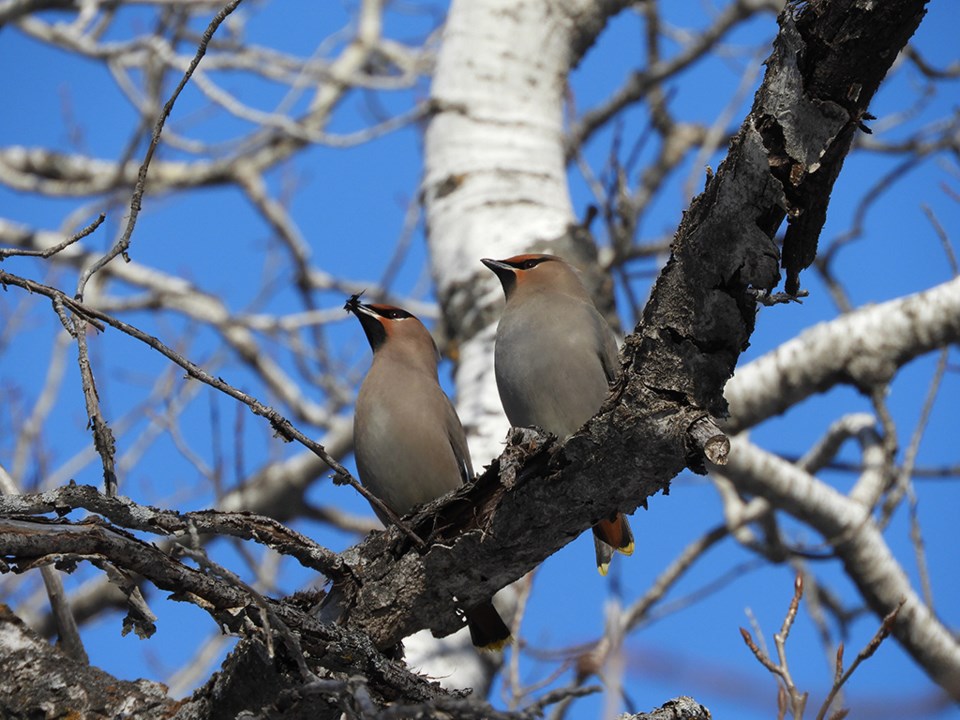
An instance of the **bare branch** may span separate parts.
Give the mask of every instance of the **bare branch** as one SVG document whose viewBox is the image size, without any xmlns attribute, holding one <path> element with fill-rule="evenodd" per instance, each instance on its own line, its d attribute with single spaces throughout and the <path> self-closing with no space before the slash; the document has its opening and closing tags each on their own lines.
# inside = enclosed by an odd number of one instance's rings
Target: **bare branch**
<svg viewBox="0 0 960 720">
<path fill-rule="evenodd" d="M 304 566 L 330 577 L 338 577 L 344 570 L 342 561 L 338 555 L 320 546 L 301 534 L 287 528 L 273 518 L 242 512 L 228 512 L 208 510 L 183 513 L 137 504 L 128 498 L 102 495 L 93 487 L 73 484 L 42 493 L 0 496 L 0 516 L 8 517 L 45 514 L 53 512 L 60 517 L 79 507 L 101 515 L 120 527 L 178 538 L 195 534 L 214 534 L 254 540 L 284 554 L 292 556 Z"/>
<path fill-rule="evenodd" d="M 918 356 L 960 340 L 960 280 L 954 279 L 924 292 L 858 310 L 829 323 L 812 328 L 768 354 L 740 368 L 724 390 L 730 409 L 730 417 L 724 424 L 724 430 L 731 434 L 753 426 L 810 396 L 838 383 L 853 383 L 862 388 L 868 389 L 891 378 L 897 369 Z"/>
<path fill-rule="evenodd" d="M 118 255 L 122 255 L 125 260 L 129 260 L 127 253 L 135 225 L 141 208 L 142 198 L 146 188 L 147 173 L 155 151 L 159 144 L 164 125 L 177 99 L 205 54 L 209 43 L 219 26 L 236 8 L 242 0 L 230 0 L 211 21 L 204 33 L 193 60 L 171 96 L 163 108 L 156 122 L 146 154 L 139 168 L 137 180 L 131 200 L 127 224 L 118 242 L 98 261 L 84 270 L 78 282 L 75 295 L 78 300 L 82 301 L 87 282 L 97 271 Z"/>
<path fill-rule="evenodd" d="M 902 605 L 902 603 L 885 616 L 881 625 L 877 632 L 867 645 L 858 654 L 854 661 L 847 670 L 843 671 L 842 661 L 843 657 L 843 644 L 839 646 L 836 659 L 836 673 L 833 685 L 816 716 L 816 720 L 823 720 L 841 689 L 862 662 L 872 656 L 889 634 Z"/>
<path fill-rule="evenodd" d="M 150 346 L 187 371 L 189 376 L 221 391 L 246 405 L 256 414 L 266 418 L 277 432 L 288 441 L 296 440 L 312 451 L 332 468 L 343 482 L 354 487 L 372 502 L 376 502 L 341 464 L 328 455 L 322 446 L 305 436 L 274 410 L 264 405 L 254 398 L 235 388 L 219 378 L 215 378 L 155 338 L 124 322 L 67 297 L 59 290 L 0 271 L 0 286 L 13 285 L 61 301 L 84 319 L 99 320 Z"/>
<path fill-rule="evenodd" d="M 732 439 L 731 459 L 722 471 L 733 479 L 741 491 L 764 497 L 776 507 L 808 523 L 825 537 L 843 561 L 847 572 L 873 611 L 882 617 L 903 603 L 893 629 L 894 635 L 911 656 L 953 697 L 960 697 L 960 643 L 919 598 L 871 518 L 867 509 L 788 463 L 737 437 Z"/>
<path fill-rule="evenodd" d="M 28 256 L 44 258 L 48 258 L 60 252 L 64 249 L 93 233 L 103 222 L 107 216 L 102 212 L 96 219 L 84 228 L 70 237 L 57 244 L 41 250 L 30 250 L 14 248 L 10 248 L 6 249 L 0 248 L 0 261 L 12 256 Z"/>
</svg>

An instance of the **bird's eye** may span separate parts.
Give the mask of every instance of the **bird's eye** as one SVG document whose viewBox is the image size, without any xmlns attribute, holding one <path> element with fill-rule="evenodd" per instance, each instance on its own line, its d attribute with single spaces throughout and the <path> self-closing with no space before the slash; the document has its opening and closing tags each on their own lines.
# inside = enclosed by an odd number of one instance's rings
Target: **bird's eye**
<svg viewBox="0 0 960 720">
<path fill-rule="evenodd" d="M 532 258 L 534 259 L 529 259 L 523 262 L 521 266 L 522 269 L 529 270 L 535 267 L 540 263 L 540 259 L 536 258 Z"/>
<path fill-rule="evenodd" d="M 401 319 L 411 316 L 407 312 L 401 309 L 392 309 L 387 312 L 387 317 L 394 320 Z"/>
</svg>

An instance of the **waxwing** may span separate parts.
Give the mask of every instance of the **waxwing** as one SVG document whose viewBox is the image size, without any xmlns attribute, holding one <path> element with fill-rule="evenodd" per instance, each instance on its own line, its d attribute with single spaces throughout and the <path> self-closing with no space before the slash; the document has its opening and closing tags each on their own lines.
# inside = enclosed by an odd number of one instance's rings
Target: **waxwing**
<svg viewBox="0 0 960 720">
<path fill-rule="evenodd" d="M 537 426 L 564 439 L 574 433 L 598 411 L 618 370 L 618 354 L 615 336 L 572 267 L 560 257 L 540 254 L 523 254 L 503 260 L 482 259 L 483 263 L 500 278 L 506 299 L 506 305 L 497 329 L 495 352 L 495 372 L 500 398 L 508 419 L 514 427 Z M 631 555 L 635 544 L 627 519 L 622 513 L 616 513 L 593 526 L 598 571 L 605 576 L 614 550 Z"/>
<path fill-rule="evenodd" d="M 453 406 L 439 385 L 438 376 L 439 352 L 429 332 L 417 318 L 401 308 L 380 304 L 363 304 L 353 295 L 345 305 L 345 309 L 357 316 L 373 351 L 372 364 L 362 384 L 356 401 L 354 427 L 355 458 L 361 482 L 398 516 L 405 515 L 416 506 L 442 496 L 473 477 L 473 470 L 464 431 Z M 502 647 L 511 635 L 491 601 L 467 610 L 466 615 L 473 643 L 480 647 L 494 649 Z M 390 521 L 374 508 L 384 524 Z"/>
</svg>

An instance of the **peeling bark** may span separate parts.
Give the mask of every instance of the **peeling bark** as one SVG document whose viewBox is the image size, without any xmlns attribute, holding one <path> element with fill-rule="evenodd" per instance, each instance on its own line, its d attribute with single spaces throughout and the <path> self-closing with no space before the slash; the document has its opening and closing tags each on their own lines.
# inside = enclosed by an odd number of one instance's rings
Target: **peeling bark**
<svg viewBox="0 0 960 720">
<path fill-rule="evenodd" d="M 884 76 L 925 15 L 926 0 L 900 0 L 896 2 L 864 2 L 860 0 L 821 0 L 791 7 L 781 16 L 781 31 L 776 42 L 774 55 L 768 62 L 770 69 L 780 68 L 777 85 L 763 103 L 757 126 L 769 151 L 772 172 L 782 181 L 788 201 L 788 226 L 783 243 L 782 265 L 786 271 L 785 291 L 794 295 L 800 290 L 799 273 L 814 260 L 832 189 L 858 129 L 865 129 L 869 105 Z"/>
</svg>

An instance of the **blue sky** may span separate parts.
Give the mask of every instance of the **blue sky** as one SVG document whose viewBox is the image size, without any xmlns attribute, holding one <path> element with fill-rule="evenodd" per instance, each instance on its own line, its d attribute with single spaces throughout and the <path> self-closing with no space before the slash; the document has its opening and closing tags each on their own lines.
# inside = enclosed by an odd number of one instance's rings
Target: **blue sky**
<svg viewBox="0 0 960 720">
<path fill-rule="evenodd" d="M 712 550 L 668 596 L 668 604 L 721 580 L 723 587 L 684 611 L 669 615 L 633 634 L 628 641 L 628 695 L 641 711 L 681 694 L 693 695 L 718 717 L 769 718 L 775 711 L 775 681 L 753 659 L 738 635 L 749 607 L 771 643 L 793 592 L 790 568 L 755 564 L 752 556 L 727 539 Z M 269 175 L 272 192 L 294 188 L 290 212 L 312 248 L 315 265 L 337 276 L 375 282 L 389 262 L 420 176 L 421 131 L 412 127 L 350 150 L 311 149 Z M 626 604 L 643 592 L 679 551 L 722 519 L 717 495 L 704 479 L 685 472 L 633 520 L 638 552 L 630 559 L 617 559 L 607 580 L 594 573 L 590 537 L 581 537 L 539 568 L 523 634 L 539 649 L 554 650 L 595 637 L 602 630 L 604 601 L 617 596 Z M 0 92 L 8 100 L 0 114 L 0 145 L 40 145 L 113 159 L 124 147 L 135 116 L 102 67 L 43 46 L 10 27 L 0 29 L 0 66 L 16 70 L 0 75 Z M 234 190 L 213 189 L 146 200 L 130 252 L 135 261 L 186 278 L 236 309 L 249 307 L 263 278 L 289 281 L 289 267 L 265 264 L 272 233 Z M 960 205 L 944 188 L 958 189 L 956 161 L 940 156 L 927 159 L 884 195 L 869 215 L 862 238 L 840 252 L 836 268 L 856 305 L 879 302 L 936 285 L 952 276 L 943 251 L 921 209 L 927 203 L 954 241 L 960 233 Z M 153 594 L 151 605 L 160 618 L 154 639 L 120 638 L 120 615 L 106 615 L 83 631 L 93 662 L 121 677 L 163 679 L 218 629 L 201 610 Z M 0 294 L 0 318 L 25 303 L 30 321 L 13 342 L 0 347 L 0 463 L 9 463 L 10 435 L 37 397 L 58 323 L 48 305 L 12 289 Z M 270 438 L 259 420 L 209 389 L 200 389 L 182 420 L 191 446 L 212 464 L 218 444 L 229 449 L 225 486 L 267 461 L 299 451 Z M 129 451 L 150 417 L 140 409 L 146 391 L 170 364 L 127 338 L 108 332 L 91 343 L 106 415 L 114 424 L 130 414 L 131 429 L 120 437 L 120 453 Z M 761 58 L 743 49 L 774 36 L 774 19 L 766 14 L 733 34 L 726 56 L 699 63 L 670 85 L 670 108 L 683 120 L 710 122 L 725 108 L 750 63 Z M 955 478 L 917 482 L 918 506 L 938 611 L 951 628 L 960 622 L 955 516 L 960 496 Z M 161 436 L 122 482 L 122 491 L 135 500 L 184 510 L 209 507 L 213 496 L 167 436 Z M 345 22 L 350 5 L 303 2 L 246 4 L 251 39 L 309 56 L 318 41 Z M 627 13 L 615 20 L 572 78 L 572 95 L 581 110 L 601 102 L 643 58 L 640 20 Z M 871 410 L 868 400 L 845 386 L 813 398 L 756 429 L 751 438 L 766 448 L 789 455 L 802 455 L 840 414 Z M 931 684 L 894 642 L 888 640 L 847 686 L 856 718 L 932 693 Z M 31 466 L 36 480 L 90 445 L 73 353 L 68 352 L 64 391 L 44 430 L 44 453 Z M 763 309 L 745 363 L 805 328 L 837 316 L 836 310 L 814 271 L 802 278 L 811 295 L 801 304 Z M 958 464 L 956 429 L 960 422 L 956 349 L 920 451 L 919 466 Z M 865 154 L 849 159 L 835 189 L 822 246 L 845 231 L 864 189 L 897 162 L 896 158 Z M 797 685 L 821 698 L 831 674 L 807 611 L 802 609 L 788 650 Z M 919 416 L 936 361 L 928 356 L 909 365 L 894 382 L 888 399 L 905 444 Z M 86 200 L 41 198 L 0 187 L 0 217 L 53 230 Z M 955 60 L 959 9 L 948 0 L 936 0 L 915 39 L 929 63 L 943 66 Z M 221 113 L 203 113 L 204 99 L 188 86 L 168 126 L 210 139 L 230 137 L 245 126 Z M 126 319 L 173 343 L 193 333 L 192 359 L 206 363 L 217 357 L 216 337 L 177 316 L 130 313 Z M 640 229 L 646 239 L 673 232 L 686 205 L 686 171 L 673 178 Z M 325 331 L 333 357 L 356 375 L 366 369 L 369 351 L 355 322 L 345 318 Z M 417 4 L 397 6 L 385 23 L 388 36 L 414 41 L 433 28 L 436 18 Z M 907 71 L 881 90 L 872 106 L 877 125 L 903 109 L 920 79 Z M 418 228 L 394 288 L 427 296 L 422 228 Z M 359 94 L 347 100 L 332 120 L 331 131 L 347 132 L 367 125 L 374 105 Z M 74 273 L 23 259 L 9 259 L 3 269 L 73 289 Z M 370 512 L 354 491 L 323 481 L 311 490 L 311 499 L 359 513 Z M 906 513 L 899 511 L 886 535 L 911 578 L 917 580 Z M 251 103 L 268 109 L 282 97 L 278 88 L 239 77 L 222 80 Z M 957 111 L 956 80 L 909 122 L 908 129 Z M 855 594 L 836 562 L 825 561 L 812 568 L 850 604 Z M 126 207 L 110 207 L 106 224 L 85 245 L 104 249 L 125 221 Z M 699 3 L 664 4 L 670 21 L 687 28 L 704 23 Z M 867 614 L 851 623 L 848 659 L 871 637 L 879 621 Z M 357 539 L 307 522 L 296 526 L 336 550 Z M 238 363 L 229 361 L 213 368 L 244 390 L 263 391 Z M 387 112 L 400 110 L 428 92 L 427 84 L 377 100 Z M 594 137 L 585 153 L 598 172 L 609 152 L 612 128 Z M 116 25 L 117 38 L 151 24 L 146 10 L 126 11 Z M 311 582 L 310 576 L 285 560 L 277 595 Z M 526 655 L 521 664 L 523 681 L 535 683 L 555 667 Z M 569 171 L 577 216 L 593 201 L 576 168 Z M 292 292 L 276 292 L 264 309 L 281 312 L 300 309 Z M 642 107 L 625 114 L 624 138 L 635 138 L 645 126 Z M 597 718 L 599 699 L 579 700 L 569 718 Z M 785 520 L 794 541 L 818 547 L 819 536 Z M 99 484 L 99 466 L 91 462 L 71 475 L 80 483 Z M 238 568 L 236 547 L 220 542 L 215 557 Z M 821 476 L 843 490 L 853 476 L 835 472 Z M 912 714 L 918 718 L 960 717 L 955 709 Z M 320 298 L 321 307 L 338 308 L 344 298 L 332 292 Z M 289 366 L 289 355 L 268 343 L 268 351 Z M 746 104 L 733 111 L 731 128 L 740 123 Z M 643 298 L 649 287 L 640 280 L 633 291 Z M 97 575 L 87 568 L 67 582 Z M 840 458 L 856 461 L 852 446 Z M 758 78 L 742 100 L 748 105 Z"/>
</svg>

